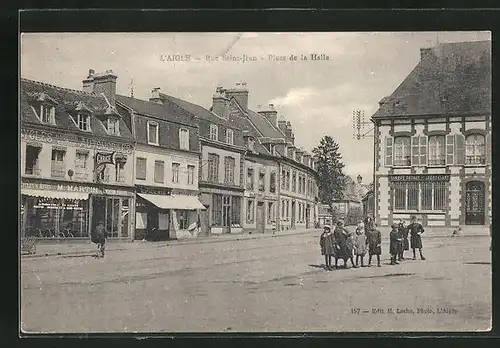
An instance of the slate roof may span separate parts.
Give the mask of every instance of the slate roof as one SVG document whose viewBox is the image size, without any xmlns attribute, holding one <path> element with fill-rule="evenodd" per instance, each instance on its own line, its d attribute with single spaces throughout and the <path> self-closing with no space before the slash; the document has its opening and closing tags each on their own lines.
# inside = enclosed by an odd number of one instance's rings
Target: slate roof
<svg viewBox="0 0 500 348">
<path fill-rule="evenodd" d="M 381 105 L 379 109 L 372 117 L 419 115 L 452 114 L 457 114 L 481 112 L 491 113 L 491 41 L 477 41 L 473 42 L 442 43 L 428 50 L 428 55 L 423 58 L 413 70 L 389 97 L 383 98 L 381 102 L 385 101 L 387 106 Z"/>
<path fill-rule="evenodd" d="M 21 78 L 20 85 L 20 108 L 21 126 L 26 125 L 42 125 L 70 132 L 76 134 L 87 135 L 94 135 L 118 139 L 124 139 L 133 140 L 131 132 L 121 117 L 120 119 L 120 136 L 108 134 L 100 120 L 94 115 L 105 115 L 109 106 L 103 96 L 93 94 L 81 91 L 69 89 L 37 81 Z M 43 93 L 55 102 L 55 125 L 42 123 L 35 113 L 30 103 L 34 102 Z M 80 130 L 72 120 L 70 113 L 74 112 L 80 103 L 81 103 L 93 113 L 90 118 L 90 122 L 91 132 L 84 131 Z"/>
<path fill-rule="evenodd" d="M 285 138 L 284 134 L 264 116 L 258 113 L 248 109 L 248 117 L 258 130 L 264 137 L 277 138 Z"/>
<path fill-rule="evenodd" d="M 197 122 L 189 113 L 181 108 L 173 106 L 172 104 L 166 103 L 162 105 L 154 102 L 142 100 L 126 96 L 116 95 L 116 100 L 137 112 L 136 113 L 161 119 L 163 119 L 177 123 L 197 127 Z"/>
</svg>

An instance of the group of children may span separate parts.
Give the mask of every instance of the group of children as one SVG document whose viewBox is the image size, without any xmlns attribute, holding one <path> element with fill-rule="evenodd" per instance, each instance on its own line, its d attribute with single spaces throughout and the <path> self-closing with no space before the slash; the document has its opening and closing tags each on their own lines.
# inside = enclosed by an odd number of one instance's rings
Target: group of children
<svg viewBox="0 0 500 348">
<path fill-rule="evenodd" d="M 324 225 L 324 230 L 320 238 L 321 253 L 325 256 L 325 266 L 328 271 L 333 269 L 331 262 L 333 256 L 335 260 L 335 269 L 338 268 L 338 259 L 344 259 L 344 268 L 347 268 L 347 261 L 350 260 L 354 268 L 358 268 L 359 264 L 364 268 L 364 259 L 367 252 L 369 256 L 368 263 L 369 268 L 371 265 L 372 257 L 376 255 L 377 261 L 377 266 L 380 267 L 381 243 L 381 233 L 371 218 L 369 218 L 364 222 L 360 221 L 357 226 L 354 234 L 345 229 L 342 221 L 338 221 L 335 229 L 332 233 L 330 225 Z M 416 249 L 418 249 L 422 260 L 426 260 L 422 253 L 422 246 L 421 235 L 424 231 L 422 225 L 417 222 L 415 216 L 412 216 L 410 225 L 406 226 L 404 221 L 392 225 L 390 235 L 390 245 L 391 265 L 396 265 L 400 261 L 404 260 L 404 251 L 409 250 L 410 245 L 413 251 L 413 259 L 416 260 Z M 356 261 L 353 260 L 353 255 L 356 256 Z M 407 239 L 410 234 L 410 243 Z"/>
</svg>

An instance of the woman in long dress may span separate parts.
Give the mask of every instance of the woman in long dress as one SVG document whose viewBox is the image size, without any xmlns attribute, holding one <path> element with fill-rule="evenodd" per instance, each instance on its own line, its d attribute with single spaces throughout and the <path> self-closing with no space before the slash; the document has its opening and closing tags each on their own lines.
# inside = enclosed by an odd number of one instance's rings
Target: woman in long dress
<svg viewBox="0 0 500 348">
<path fill-rule="evenodd" d="M 344 263 L 344 268 L 348 268 L 347 264 L 347 260 L 350 259 L 353 267 L 357 268 L 354 263 L 353 256 L 354 240 L 353 242 L 352 234 L 343 227 L 343 222 L 338 220 L 334 233 L 335 242 L 336 248 L 334 256 L 335 258 L 335 268 L 338 268 L 338 259 L 343 259 Z"/>
</svg>

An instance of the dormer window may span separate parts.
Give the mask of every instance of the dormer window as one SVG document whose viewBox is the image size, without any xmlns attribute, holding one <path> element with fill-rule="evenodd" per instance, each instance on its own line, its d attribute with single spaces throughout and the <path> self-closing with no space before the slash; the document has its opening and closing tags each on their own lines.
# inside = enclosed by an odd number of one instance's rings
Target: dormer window
<svg viewBox="0 0 500 348">
<path fill-rule="evenodd" d="M 217 125 L 211 124 L 210 126 L 210 130 L 209 134 L 210 140 L 214 140 L 217 141 L 218 139 L 218 129 Z"/>
<path fill-rule="evenodd" d="M 55 124 L 55 107 L 52 105 L 45 104 L 41 104 L 40 107 L 40 118 L 43 123 L 54 124 Z"/>
<path fill-rule="evenodd" d="M 226 129 L 226 139 L 225 139 L 227 144 L 233 145 L 234 143 L 234 134 L 232 129 Z"/>
<path fill-rule="evenodd" d="M 147 134 L 148 144 L 153 145 L 159 145 L 158 134 L 158 123 L 150 121 L 148 121 L 147 128 Z"/>
<path fill-rule="evenodd" d="M 85 131 L 90 131 L 90 115 L 86 113 L 78 113 L 77 116 L 77 125 L 80 130 Z"/>
<path fill-rule="evenodd" d="M 120 134 L 119 127 L 119 121 L 117 118 L 109 117 L 107 120 L 107 132 L 112 135 L 118 135 Z"/>
</svg>

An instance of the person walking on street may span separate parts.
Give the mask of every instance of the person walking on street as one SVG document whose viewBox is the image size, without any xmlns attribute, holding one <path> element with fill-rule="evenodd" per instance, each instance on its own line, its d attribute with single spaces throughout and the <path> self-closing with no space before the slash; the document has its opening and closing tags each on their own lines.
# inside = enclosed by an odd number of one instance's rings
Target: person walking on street
<svg viewBox="0 0 500 348">
<path fill-rule="evenodd" d="M 99 221 L 96 226 L 91 236 L 92 240 L 92 242 L 96 243 L 98 248 L 98 252 L 97 257 L 100 258 L 104 258 L 105 252 L 105 245 L 107 236 L 107 232 L 105 229 L 103 221 Z"/>
<path fill-rule="evenodd" d="M 325 225 L 324 230 L 320 237 L 320 242 L 321 252 L 325 257 L 325 269 L 331 271 L 332 269 L 331 260 L 334 253 L 334 239 L 332 231 L 331 233 L 331 228 L 329 225 Z"/>
<path fill-rule="evenodd" d="M 370 268 L 371 264 L 372 257 L 374 254 L 377 258 L 377 267 L 381 267 L 380 261 L 381 249 L 381 234 L 380 232 L 377 228 L 377 224 L 373 224 L 371 229 L 367 229 L 367 235 L 366 242 L 368 246 L 368 252 L 369 256 L 368 265 Z"/>
<path fill-rule="evenodd" d="M 396 224 L 392 224 L 391 226 L 390 239 L 390 249 L 391 261 L 391 265 L 394 265 L 399 264 L 396 259 L 397 258 L 400 251 L 400 246 L 402 242 L 402 236 L 401 236 L 399 231 L 398 230 L 398 225 Z"/>
<path fill-rule="evenodd" d="M 358 262 L 360 258 L 361 260 L 361 267 L 364 267 L 364 257 L 366 254 L 366 244 L 367 244 L 366 240 L 365 227 L 364 222 L 360 221 L 356 229 L 355 241 L 354 246 L 354 252 L 356 256 L 356 266 L 358 266 Z"/>
<path fill-rule="evenodd" d="M 416 254 L 415 249 L 419 249 L 420 256 L 421 260 L 425 260 L 426 259 L 423 255 L 422 250 L 422 246 L 421 235 L 424 231 L 424 230 L 423 226 L 419 223 L 418 224 L 416 216 L 412 216 L 410 225 L 408 227 L 409 232 L 410 236 L 410 245 L 413 251 L 413 260 L 416 260 Z"/>
</svg>

